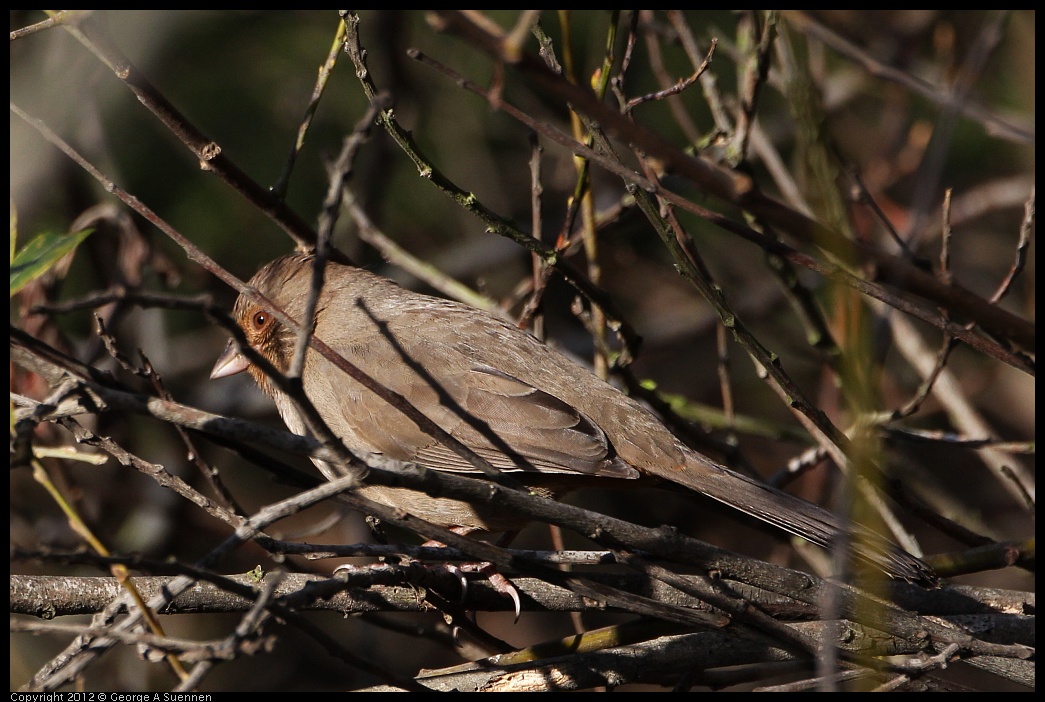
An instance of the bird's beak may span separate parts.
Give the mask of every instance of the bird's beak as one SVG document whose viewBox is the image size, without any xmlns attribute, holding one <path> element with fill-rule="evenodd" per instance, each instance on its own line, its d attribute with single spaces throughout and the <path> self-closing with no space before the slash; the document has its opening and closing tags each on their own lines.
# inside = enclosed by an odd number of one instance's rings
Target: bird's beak
<svg viewBox="0 0 1045 702">
<path fill-rule="evenodd" d="M 217 360 L 210 374 L 210 379 L 216 379 L 230 376 L 246 371 L 250 363 L 238 350 L 233 340 L 230 340 L 221 355 Z"/>
</svg>

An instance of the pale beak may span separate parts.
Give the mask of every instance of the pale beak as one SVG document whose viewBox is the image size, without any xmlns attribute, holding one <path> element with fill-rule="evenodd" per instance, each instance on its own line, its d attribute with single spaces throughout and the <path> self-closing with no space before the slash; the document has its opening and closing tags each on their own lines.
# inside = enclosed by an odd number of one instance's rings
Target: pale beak
<svg viewBox="0 0 1045 702">
<path fill-rule="evenodd" d="M 240 353 L 233 340 L 229 340 L 228 344 L 216 362 L 210 374 L 210 379 L 216 379 L 231 376 L 245 371 L 249 366 L 249 361 Z"/>
</svg>

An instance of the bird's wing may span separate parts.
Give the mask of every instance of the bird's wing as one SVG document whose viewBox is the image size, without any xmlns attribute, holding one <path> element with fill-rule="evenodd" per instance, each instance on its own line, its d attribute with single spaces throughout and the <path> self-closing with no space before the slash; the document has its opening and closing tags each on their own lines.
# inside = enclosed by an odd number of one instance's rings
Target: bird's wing
<svg viewBox="0 0 1045 702">
<path fill-rule="evenodd" d="M 418 330 L 404 330 L 398 323 L 382 324 L 372 332 L 362 322 L 354 327 L 352 348 L 339 349 L 351 361 L 363 368 L 377 381 L 404 398 L 446 432 L 502 470 L 585 474 L 621 478 L 637 478 L 639 472 L 618 457 L 602 429 L 591 419 L 565 401 L 474 358 L 468 349 L 454 342 L 454 335 L 435 335 Z M 344 422 L 332 427 L 349 444 L 441 470 L 475 471 L 465 459 L 427 434 L 393 406 L 354 383 L 352 390 L 331 398 L 339 405 Z M 367 358 L 399 356 L 403 363 L 367 364 Z M 329 391 L 314 385 L 314 392 Z"/>
<path fill-rule="evenodd" d="M 429 415 L 453 436 L 488 459 L 498 468 L 512 470 L 576 473 L 621 478 L 637 478 L 638 472 L 618 458 L 602 429 L 571 405 L 552 395 L 492 367 L 481 365 L 471 365 L 439 380 L 443 392 L 439 406 Z M 417 448 L 416 460 L 450 470 L 471 468 L 455 453 L 436 441 Z"/>
</svg>

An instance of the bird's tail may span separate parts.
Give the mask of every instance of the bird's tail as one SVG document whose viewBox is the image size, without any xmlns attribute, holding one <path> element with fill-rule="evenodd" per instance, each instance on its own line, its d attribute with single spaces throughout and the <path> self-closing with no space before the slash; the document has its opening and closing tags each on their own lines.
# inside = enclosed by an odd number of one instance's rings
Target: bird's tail
<svg viewBox="0 0 1045 702">
<path fill-rule="evenodd" d="M 849 539 L 849 548 L 855 557 L 881 570 L 890 577 L 929 586 L 938 586 L 939 580 L 932 568 L 919 559 L 871 531 L 856 524 L 844 525 L 839 518 L 821 507 L 742 475 L 694 454 L 688 454 L 688 460 L 701 464 L 672 477 L 673 480 L 711 498 L 794 535 L 801 537 L 821 547 L 830 548 L 842 537 Z"/>
</svg>

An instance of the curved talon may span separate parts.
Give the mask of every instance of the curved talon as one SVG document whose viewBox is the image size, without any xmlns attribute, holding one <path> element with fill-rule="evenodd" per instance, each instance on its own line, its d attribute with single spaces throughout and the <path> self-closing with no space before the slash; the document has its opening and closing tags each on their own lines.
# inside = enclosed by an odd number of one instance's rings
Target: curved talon
<svg viewBox="0 0 1045 702">
<path fill-rule="evenodd" d="M 457 577 L 461 587 L 461 592 L 459 601 L 459 605 L 463 606 L 466 600 L 468 592 L 468 583 L 467 578 L 464 572 L 461 568 L 450 564 L 446 564 L 445 567 L 449 573 Z"/>
<path fill-rule="evenodd" d="M 514 623 L 518 623 L 521 613 L 521 600 L 517 588 L 506 578 L 498 574 L 494 574 L 496 575 L 504 580 L 508 589 L 505 592 L 512 598 L 514 605 Z"/>
<path fill-rule="evenodd" d="M 480 573 L 485 576 L 495 591 L 511 598 L 514 604 L 515 622 L 517 623 L 521 615 L 521 600 L 518 590 L 508 578 L 497 571 L 493 563 L 486 562 L 482 563 L 471 563 L 465 564 L 459 569 L 454 566 L 446 565 L 446 568 L 459 572 L 463 570 Z"/>
<path fill-rule="evenodd" d="M 515 623 L 517 623 L 521 615 L 521 601 L 518 590 L 508 578 L 497 572 L 490 572 L 487 577 L 493 587 L 499 592 L 511 598 L 514 604 Z"/>
<path fill-rule="evenodd" d="M 508 578 L 497 571 L 491 563 L 470 563 L 460 567 L 450 564 L 444 564 L 439 567 L 457 578 L 461 588 L 461 592 L 458 605 L 463 606 L 467 599 L 469 585 L 466 575 L 466 571 L 479 572 L 486 576 L 494 590 L 512 599 L 514 607 L 515 623 L 519 621 L 521 614 L 521 598 L 518 590 Z M 355 570 L 356 566 L 347 563 L 337 566 L 333 571 L 334 576 L 340 572 Z"/>
</svg>

